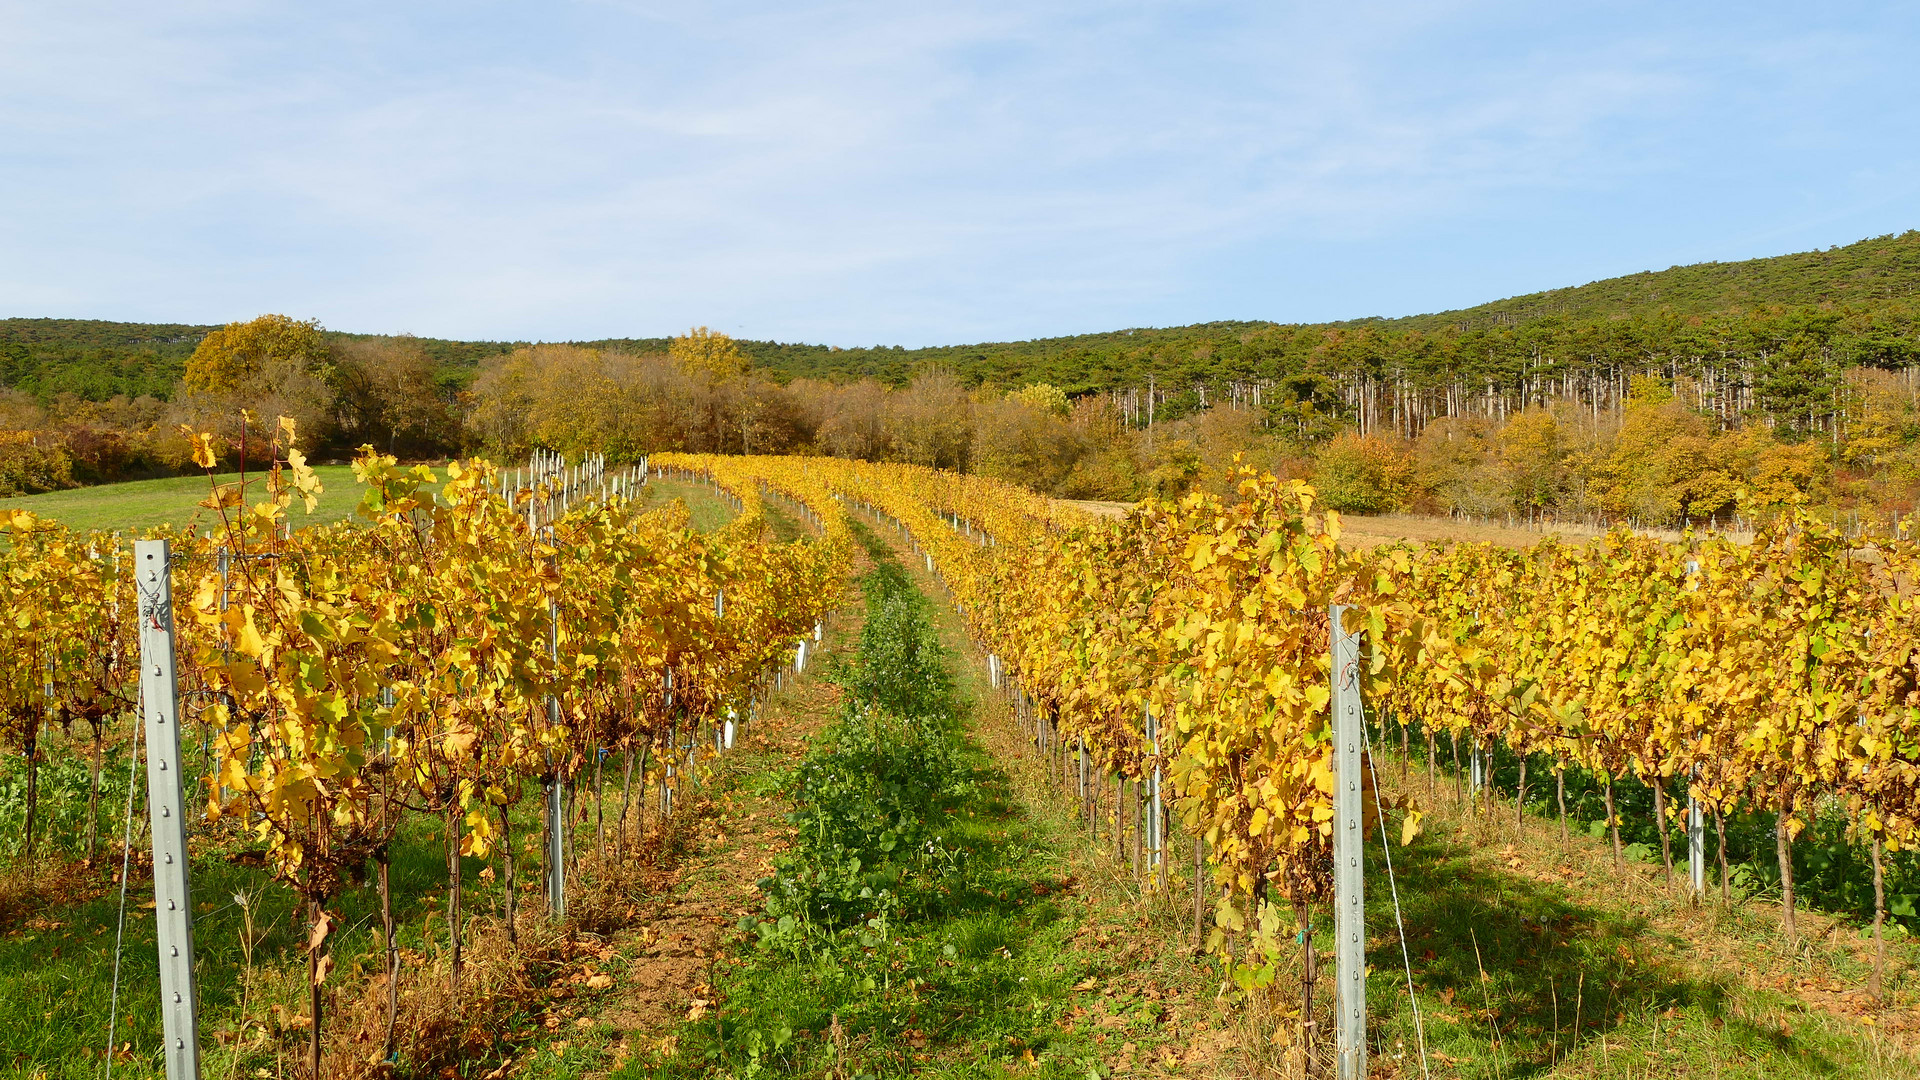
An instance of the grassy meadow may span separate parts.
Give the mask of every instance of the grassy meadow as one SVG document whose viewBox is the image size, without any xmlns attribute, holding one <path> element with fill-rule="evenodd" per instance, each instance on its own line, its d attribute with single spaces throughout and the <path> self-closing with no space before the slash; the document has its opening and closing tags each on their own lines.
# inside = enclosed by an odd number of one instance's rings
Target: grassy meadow
<svg viewBox="0 0 1920 1080">
<path fill-rule="evenodd" d="M 106 484 L 0 499 L 0 513 L 22 509 L 77 530 L 136 532 L 160 526 L 211 528 L 218 520 L 212 512 L 199 504 L 209 496 L 210 482 L 206 476 L 186 476 Z M 353 515 L 362 490 L 349 465 L 325 465 L 314 468 L 324 487 L 317 506 L 310 514 L 296 505 L 290 514 L 295 526 L 330 523 Z M 694 528 L 711 532 L 732 519 L 735 511 L 706 484 L 655 479 L 648 484 L 648 498 L 661 505 L 676 498 L 686 500 Z M 769 513 L 777 539 L 791 539 L 794 534 L 789 517 Z M 255 472 L 247 477 L 250 498 L 263 489 L 264 474 Z M 212 478 L 223 485 L 241 480 L 239 473 L 221 473 Z"/>
<path fill-rule="evenodd" d="M 165 525 L 210 527 L 217 519 L 212 512 L 198 504 L 208 497 L 212 485 L 206 476 L 182 476 L 99 485 L 0 499 L 0 511 L 25 510 L 76 529 L 133 532 Z M 296 525 L 329 523 L 351 515 L 360 498 L 360 488 L 349 465 L 328 465 L 315 467 L 324 488 L 319 504 L 310 515 L 297 506 L 291 515 Z M 263 489 L 264 474 L 256 472 L 247 477 L 250 498 Z M 223 485 L 241 480 L 239 473 L 221 473 L 212 478 Z"/>
</svg>

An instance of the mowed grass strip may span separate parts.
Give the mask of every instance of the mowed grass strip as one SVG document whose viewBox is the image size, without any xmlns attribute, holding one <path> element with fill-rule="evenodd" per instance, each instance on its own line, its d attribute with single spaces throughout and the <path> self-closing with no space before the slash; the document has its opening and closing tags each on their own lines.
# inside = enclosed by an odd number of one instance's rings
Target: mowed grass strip
<svg viewBox="0 0 1920 1080">
<path fill-rule="evenodd" d="M 21 509 L 79 531 L 119 531 L 131 534 L 168 524 L 181 529 L 197 524 L 202 534 L 218 526 L 217 514 L 199 504 L 210 495 L 212 484 L 205 475 L 121 482 L 0 499 L 0 513 Z M 296 502 L 290 514 L 294 527 L 335 522 L 352 516 L 364 492 L 349 465 L 316 466 L 323 488 L 318 505 L 310 514 Z M 734 518 L 736 511 L 707 485 L 655 479 L 648 484 L 650 499 L 663 506 L 675 498 L 686 500 L 694 528 L 704 532 L 716 531 Z M 770 511 L 768 516 L 778 539 L 790 539 L 803 533 L 787 516 Z M 255 471 L 246 475 L 249 503 L 265 498 L 265 473 Z M 241 481 L 241 473 L 218 473 L 212 480 L 224 485 Z M 444 480 L 445 466 L 433 469 Z M 437 482 L 426 489 L 436 491 Z"/>
<path fill-rule="evenodd" d="M 1012 1069 L 1039 1076 L 1084 1076 L 1100 1062 L 1089 1029 L 1069 1021 L 1072 987 L 1098 973 L 1072 950 L 1081 919 L 1055 839 L 1017 803 L 1005 774 L 963 727 L 972 704 L 954 692 L 950 653 L 937 643 L 929 608 L 891 552 L 861 528 L 877 569 L 868 579 L 869 609 L 858 660 L 838 676 L 851 702 L 797 769 L 769 781 L 793 798 L 797 847 L 764 884 L 768 909 L 741 922 L 751 943 L 715 971 L 716 1008 L 687 1027 L 667 1056 L 637 1055 L 616 1076 L 796 1075 L 993 1076 Z"/>
<path fill-rule="evenodd" d="M 1428 812 L 1425 829 L 1409 846 L 1393 837 L 1392 859 L 1421 1024 L 1415 1023 L 1396 925 L 1395 897 L 1377 835 L 1370 844 L 1367 892 L 1370 1038 L 1381 1068 L 1419 1076 L 1421 1029 L 1432 1074 L 1454 1077 L 1574 1076 L 1583 1077 L 1701 1076 L 1730 1079 L 1920 1074 L 1910 1018 L 1911 987 L 1896 979 L 1901 1004 L 1879 1011 L 1865 998 L 1863 949 L 1842 921 L 1803 912 L 1806 937 L 1794 944 L 1783 939 L 1774 906 L 1737 900 L 1730 910 L 1719 909 L 1717 890 L 1699 907 L 1686 895 L 1684 858 L 1671 882 L 1661 873 L 1657 845 L 1648 861 L 1630 859 L 1616 870 L 1605 839 L 1577 825 L 1563 847 L 1556 818 L 1538 806 L 1521 822 L 1510 799 L 1496 799 L 1489 815 L 1475 796 L 1459 801 L 1450 775 L 1430 794 L 1417 762 L 1404 772 L 1381 746 L 1379 778 L 1387 792 L 1410 792 Z M 1793 992 L 1807 986 L 1847 990 L 1847 994 Z M 1324 971 L 1322 1005 L 1333 995 Z M 1318 926 L 1321 948 L 1334 944 Z"/>
<path fill-rule="evenodd" d="M 209 497 L 212 485 L 206 475 L 122 482 L 0 499 L 0 512 L 26 510 L 76 530 L 137 532 L 163 525 L 186 526 L 197 523 L 203 533 L 219 521 L 216 514 L 198 504 Z M 297 504 L 291 514 L 295 527 L 336 521 L 351 515 L 363 491 L 346 464 L 315 467 L 324 488 L 318 505 L 310 515 Z M 249 502 L 265 498 L 264 472 L 247 473 Z M 239 482 L 241 473 L 218 473 L 213 479 L 222 484 Z"/>
<path fill-rule="evenodd" d="M 651 505 L 663 507 L 677 499 L 686 502 L 692 527 L 699 532 L 713 532 L 723 528 L 735 518 L 737 512 L 711 484 L 665 479 L 654 477 L 648 480 L 643 490 Z M 770 507 L 768 515 L 770 523 L 775 519 Z"/>
</svg>

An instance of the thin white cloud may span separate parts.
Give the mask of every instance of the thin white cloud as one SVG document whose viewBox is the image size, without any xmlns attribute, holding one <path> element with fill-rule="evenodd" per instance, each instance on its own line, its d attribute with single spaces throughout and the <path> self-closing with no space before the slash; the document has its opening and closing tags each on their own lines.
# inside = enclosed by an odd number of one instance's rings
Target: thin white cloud
<svg viewBox="0 0 1920 1080">
<path fill-rule="evenodd" d="M 1739 31 L 1646 5 L 1605 26 L 1602 12 L 1569 11 L 1560 24 L 1523 5 L 668 5 L 593 3 L 534 9 L 514 5 L 302 8 L 269 5 L 0 7 L 0 265 L 10 312 L 206 320 L 288 309 L 343 328 L 546 339 L 660 333 L 700 321 L 783 339 L 950 341 L 1220 317 L 1333 317 L 1412 306 L 1566 264 L 1582 243 L 1604 264 L 1628 238 L 1674 246 L 1753 232 L 1753 203 L 1726 198 L 1720 219 L 1644 214 L 1665 188 L 1691 210 L 1721 148 L 1749 157 L 1769 146 L 1861 138 L 1814 119 L 1818 103 L 1902 78 L 1877 60 L 1887 45 L 1841 29 L 1789 34 L 1765 16 Z M 1399 239 L 1483 270 L 1419 283 L 1369 269 Z M 1800 116 L 1801 128 L 1772 132 L 1762 107 Z M 1910 175 L 1905 148 L 1884 169 Z"/>
</svg>

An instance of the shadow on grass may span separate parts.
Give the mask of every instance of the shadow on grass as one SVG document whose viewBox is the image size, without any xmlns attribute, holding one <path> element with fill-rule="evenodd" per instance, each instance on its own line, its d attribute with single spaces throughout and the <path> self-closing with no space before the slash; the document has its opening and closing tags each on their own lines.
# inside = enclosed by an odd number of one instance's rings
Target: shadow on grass
<svg viewBox="0 0 1920 1080">
<path fill-rule="evenodd" d="M 1459 1075 L 1537 1076 L 1569 1059 L 1599 1055 L 1605 1063 L 1624 1049 L 1644 1068 L 1649 1055 L 1675 1052 L 1659 1046 L 1660 1033 L 1691 1028 L 1689 1053 L 1703 1060 L 1724 1053 L 1731 1063 L 1763 1058 L 1768 1071 L 1787 1065 L 1795 1076 L 1852 1074 L 1850 1047 L 1810 1029 L 1797 1036 L 1755 1019 L 1744 991 L 1728 982 L 1697 978 L 1677 963 L 1696 943 L 1660 930 L 1639 914 L 1579 902 L 1562 886 L 1472 861 L 1468 846 L 1450 837 L 1429 834 L 1393 852 L 1407 942 L 1429 1050 L 1443 1062 L 1466 1067 Z M 1375 1054 L 1401 1055 L 1417 1069 L 1417 1042 L 1384 867 L 1376 850 L 1369 891 L 1371 1039 Z"/>
<path fill-rule="evenodd" d="M 25 923 L 0 930 L 0 1073 L 12 1068 L 51 1080 L 100 1076 L 111 1014 L 116 1013 L 113 988 L 120 903 L 116 856 L 78 896 L 53 897 Z M 243 1025 L 268 1022 L 271 1003 L 284 1003 L 296 1017 L 306 1006 L 288 972 L 304 972 L 306 922 L 290 890 L 271 879 L 247 844 L 223 845 L 214 834 L 192 837 L 195 959 L 203 1054 L 230 1043 Z M 126 897 L 125 935 L 118 948 L 120 986 L 112 1041 L 135 1066 L 159 1061 L 161 1035 L 152 881 L 136 867 Z M 401 948 L 427 952 L 446 939 L 443 901 L 446 879 L 443 842 L 432 821 L 409 817 L 393 847 L 391 882 Z M 331 909 L 341 920 L 335 938 L 336 986 L 349 986 L 383 966 L 378 895 L 369 885 L 346 888 Z M 480 878 L 485 861 L 467 858 L 462 869 L 468 914 L 491 913 L 502 900 L 502 890 Z M 244 894 L 252 908 L 254 982 L 247 989 L 247 913 L 235 899 Z M 540 807 L 532 800 L 516 813 L 517 831 L 533 829 Z M 283 1030 L 288 1047 L 303 1037 L 297 1031 Z M 259 1051 L 270 1062 L 276 1048 L 270 1044 Z M 251 998 L 243 1016 L 240 1006 L 243 994 Z"/>
</svg>

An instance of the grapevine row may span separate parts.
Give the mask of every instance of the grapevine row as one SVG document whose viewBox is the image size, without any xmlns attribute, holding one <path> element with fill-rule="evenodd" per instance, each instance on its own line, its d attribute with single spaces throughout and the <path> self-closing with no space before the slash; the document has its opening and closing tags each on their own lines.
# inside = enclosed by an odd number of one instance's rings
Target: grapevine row
<svg viewBox="0 0 1920 1080">
<path fill-rule="evenodd" d="M 815 459 L 731 458 L 691 466 L 791 489 L 805 479 L 809 506 L 848 501 L 903 527 L 941 575 L 976 640 L 1008 670 L 1066 744 L 1084 748 L 1103 772 L 1141 780 L 1158 767 L 1169 777 L 1186 828 L 1205 840 L 1216 885 L 1213 944 L 1242 935 L 1242 983 L 1265 980 L 1329 884 L 1332 780 L 1328 701 L 1328 605 L 1354 605 L 1369 639 L 1361 686 L 1377 717 L 1436 733 L 1549 761 L 1556 778 L 1577 767 L 1611 780 L 1631 777 L 1653 788 L 1660 814 L 1677 819 L 1687 796 L 1720 822 L 1739 809 L 1777 817 L 1789 934 L 1793 902 L 1789 846 L 1821 797 L 1844 802 L 1857 840 L 1879 853 L 1920 843 L 1920 638 L 1914 614 L 1920 545 L 1887 540 L 1868 553 L 1799 508 L 1781 507 L 1750 545 L 1711 539 L 1667 543 L 1618 531 L 1585 545 L 1547 541 L 1523 552 L 1473 544 L 1355 548 L 1340 544 L 1339 514 L 1318 509 L 1308 486 L 1244 472 L 1232 498 L 1196 493 L 1172 503 L 1145 503 L 1120 520 L 1098 519 L 998 482 L 915 467 Z M 1166 736 L 1149 739 L 1149 714 Z"/>
<path fill-rule="evenodd" d="M 437 819 L 448 847 L 447 926 L 455 984 L 462 964 L 461 860 L 496 860 L 506 877 L 507 933 L 515 933 L 514 809 L 529 790 L 598 789 L 604 761 L 625 761 L 670 814 L 676 790 L 754 713 L 769 678 L 826 617 L 847 575 L 851 549 L 837 507 L 825 508 L 823 536 L 785 545 L 764 539 L 756 492 L 747 492 L 740 517 L 715 536 L 693 531 L 682 506 L 654 509 L 631 497 L 637 476 L 543 460 L 511 478 L 484 461 L 451 463 L 440 473 L 367 451 L 353 467 L 364 489 L 356 521 L 292 529 L 288 510 L 320 493 L 287 425 L 274 448 L 275 465 L 256 487 L 216 485 L 206 504 L 217 520 L 209 534 L 170 534 L 183 715 L 198 724 L 210 758 L 200 790 L 207 828 L 250 837 L 265 850 L 268 869 L 309 905 L 315 1068 L 320 1041 L 320 988 L 329 975 L 330 906 L 363 866 L 378 869 L 392 988 L 400 979 L 387 884 L 388 850 L 406 817 Z M 91 724 L 95 748 L 116 736 L 115 721 L 136 708 L 136 587 L 126 538 L 77 532 L 18 511 L 8 520 L 0 679 L 7 744 L 25 753 L 30 779 L 44 760 L 47 725 Z M 546 865 L 554 913 L 564 910 L 565 888 Z M 200 441 L 200 464 L 215 466 L 212 439 Z M 624 844 L 627 806 L 621 803 L 614 848 Z"/>
</svg>

